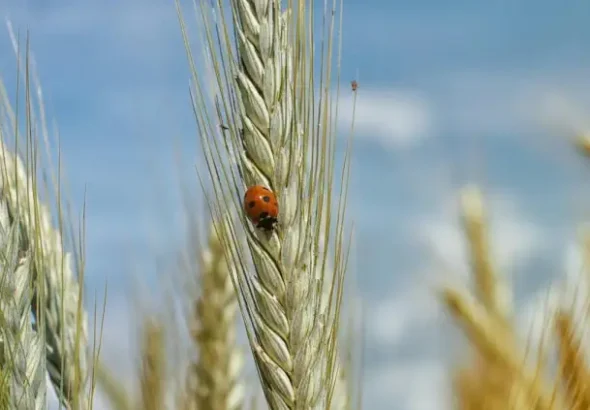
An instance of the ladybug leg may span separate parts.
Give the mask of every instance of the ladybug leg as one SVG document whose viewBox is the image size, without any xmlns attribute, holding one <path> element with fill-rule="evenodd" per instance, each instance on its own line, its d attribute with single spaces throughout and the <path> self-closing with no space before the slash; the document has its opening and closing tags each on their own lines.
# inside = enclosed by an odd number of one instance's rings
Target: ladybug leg
<svg viewBox="0 0 590 410">
<path fill-rule="evenodd" d="M 267 231 L 273 231 L 278 221 L 277 218 L 271 216 L 267 216 L 267 217 L 260 219 L 257 225 L 257 228 Z"/>
</svg>

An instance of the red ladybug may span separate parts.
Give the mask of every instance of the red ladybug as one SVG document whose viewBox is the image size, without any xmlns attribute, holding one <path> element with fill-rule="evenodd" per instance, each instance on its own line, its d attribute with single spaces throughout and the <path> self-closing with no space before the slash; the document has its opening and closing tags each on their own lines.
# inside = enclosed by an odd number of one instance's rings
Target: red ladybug
<svg viewBox="0 0 590 410">
<path fill-rule="evenodd" d="M 354 81 L 351 81 L 351 88 L 353 92 L 357 91 L 358 85 L 357 81 L 356 80 L 352 80 Z"/>
<path fill-rule="evenodd" d="M 279 210 L 277 198 L 273 192 L 264 186 L 258 185 L 247 188 L 244 198 L 244 209 L 249 218 L 256 227 L 268 231 L 272 231 L 277 223 Z"/>
</svg>

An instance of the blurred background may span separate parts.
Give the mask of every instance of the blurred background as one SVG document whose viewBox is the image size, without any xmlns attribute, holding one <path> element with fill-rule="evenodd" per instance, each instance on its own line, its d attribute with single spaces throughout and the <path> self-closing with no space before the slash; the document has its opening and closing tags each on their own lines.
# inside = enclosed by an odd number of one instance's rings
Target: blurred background
<svg viewBox="0 0 590 410">
<path fill-rule="evenodd" d="M 580 265 L 575 231 L 590 210 L 590 170 L 571 148 L 571 137 L 590 129 L 590 4 L 523 0 L 517 5 L 504 2 L 420 2 L 344 0 L 344 14 L 340 132 L 344 138 L 351 122 L 353 97 L 348 81 L 357 79 L 356 136 L 348 213 L 356 224 L 352 271 L 358 284 L 358 297 L 364 313 L 366 370 L 363 379 L 365 409 L 440 410 L 448 393 L 449 369 L 457 355 L 451 343 L 450 329 L 433 291 L 442 281 L 466 279 L 468 268 L 465 245 L 457 214 L 456 191 L 469 182 L 481 185 L 491 214 L 495 261 L 503 274 L 512 281 L 516 316 L 524 333 L 539 319 L 539 307 L 551 285 Z M 184 246 L 183 208 L 180 181 L 191 183 L 190 190 L 200 192 L 195 167 L 198 138 L 188 94 L 188 66 L 173 2 L 161 0 L 78 1 L 3 0 L 0 11 L 24 40 L 27 28 L 50 124 L 59 130 L 65 174 L 75 208 L 81 211 L 86 191 L 87 309 L 101 303 L 106 283 L 108 294 L 102 356 L 123 380 L 132 380 L 135 369 L 133 298 L 167 280 L 158 265 Z M 0 71 L 11 92 L 15 92 L 16 66 L 7 29 L 0 36 Z M 193 19 L 188 2 L 185 17 Z"/>
</svg>

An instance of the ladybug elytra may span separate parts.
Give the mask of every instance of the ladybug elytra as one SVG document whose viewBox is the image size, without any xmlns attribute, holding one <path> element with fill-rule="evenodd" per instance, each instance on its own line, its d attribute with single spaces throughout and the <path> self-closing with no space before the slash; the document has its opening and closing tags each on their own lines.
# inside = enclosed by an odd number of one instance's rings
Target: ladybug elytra
<svg viewBox="0 0 590 410">
<path fill-rule="evenodd" d="M 279 210 L 277 198 L 271 190 L 261 185 L 256 185 L 248 188 L 244 197 L 244 209 L 249 218 L 256 227 L 268 231 L 272 231 L 277 223 Z"/>
</svg>

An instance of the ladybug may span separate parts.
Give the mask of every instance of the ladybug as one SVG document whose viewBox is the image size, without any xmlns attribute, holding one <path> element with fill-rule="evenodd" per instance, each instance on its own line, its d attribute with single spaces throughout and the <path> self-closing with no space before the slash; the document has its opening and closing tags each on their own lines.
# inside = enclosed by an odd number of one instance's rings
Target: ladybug
<svg viewBox="0 0 590 410">
<path fill-rule="evenodd" d="M 267 231 L 272 231 L 277 223 L 279 210 L 277 198 L 271 190 L 261 185 L 256 185 L 248 188 L 244 197 L 244 209 L 249 218 L 257 228 Z"/>
<path fill-rule="evenodd" d="M 351 88 L 354 93 L 357 90 L 358 86 L 358 84 L 356 80 L 352 80 L 354 81 L 351 81 Z"/>
</svg>

